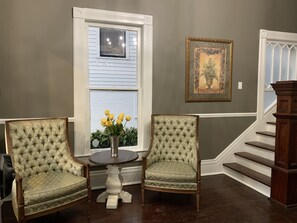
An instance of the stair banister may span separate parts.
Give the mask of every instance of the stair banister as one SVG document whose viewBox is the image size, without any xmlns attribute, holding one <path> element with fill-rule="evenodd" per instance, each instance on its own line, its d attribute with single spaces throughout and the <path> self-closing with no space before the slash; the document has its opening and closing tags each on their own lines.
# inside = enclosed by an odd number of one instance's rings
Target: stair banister
<svg viewBox="0 0 297 223">
<path fill-rule="evenodd" d="M 276 118 L 276 130 L 275 153 L 275 160 L 272 168 L 271 187 L 271 199 L 286 207 L 297 206 L 297 133 L 297 81 L 278 81 L 274 84 L 272 84 L 277 96 L 277 110 L 274 115 Z"/>
</svg>

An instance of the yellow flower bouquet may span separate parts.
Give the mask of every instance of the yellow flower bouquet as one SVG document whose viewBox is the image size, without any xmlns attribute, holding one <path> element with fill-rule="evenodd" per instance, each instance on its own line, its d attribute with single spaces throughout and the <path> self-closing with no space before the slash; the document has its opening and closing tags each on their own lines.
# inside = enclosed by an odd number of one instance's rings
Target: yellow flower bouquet
<svg viewBox="0 0 297 223">
<path fill-rule="evenodd" d="M 118 136 L 122 134 L 124 130 L 124 128 L 127 122 L 131 120 L 131 116 L 127 115 L 126 118 L 124 113 L 120 113 L 115 121 L 114 114 L 110 113 L 110 111 L 109 110 L 105 110 L 105 112 L 106 118 L 102 118 L 101 120 L 101 124 L 104 128 L 105 126 L 105 133 L 111 136 Z M 125 120 L 124 126 L 123 124 L 124 118 Z"/>
</svg>

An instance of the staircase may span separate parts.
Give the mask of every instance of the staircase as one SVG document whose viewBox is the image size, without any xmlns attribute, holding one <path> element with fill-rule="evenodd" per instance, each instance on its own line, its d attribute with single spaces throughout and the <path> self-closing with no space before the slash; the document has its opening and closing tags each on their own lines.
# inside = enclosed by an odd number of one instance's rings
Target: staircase
<svg viewBox="0 0 297 223">
<path fill-rule="evenodd" d="M 258 191 L 267 196 L 270 196 L 271 176 L 271 169 L 274 164 L 275 136 L 275 127 L 276 129 L 275 121 L 270 121 L 262 125 L 260 131 L 255 131 L 250 140 L 245 141 L 242 149 L 238 151 L 234 152 L 234 162 L 228 163 L 223 163 L 226 174 L 235 179 Z"/>
</svg>

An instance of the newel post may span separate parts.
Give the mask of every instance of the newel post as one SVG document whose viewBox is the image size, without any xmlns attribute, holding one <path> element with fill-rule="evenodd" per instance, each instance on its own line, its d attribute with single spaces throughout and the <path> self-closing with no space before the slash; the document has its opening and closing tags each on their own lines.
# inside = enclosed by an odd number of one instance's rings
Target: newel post
<svg viewBox="0 0 297 223">
<path fill-rule="evenodd" d="M 297 205 L 297 81 L 279 81 L 272 85 L 272 86 L 276 93 L 277 97 L 277 110 L 274 115 L 276 118 L 276 128 L 275 151 L 275 161 L 272 169 L 271 186 L 271 199 L 286 207 Z"/>
</svg>

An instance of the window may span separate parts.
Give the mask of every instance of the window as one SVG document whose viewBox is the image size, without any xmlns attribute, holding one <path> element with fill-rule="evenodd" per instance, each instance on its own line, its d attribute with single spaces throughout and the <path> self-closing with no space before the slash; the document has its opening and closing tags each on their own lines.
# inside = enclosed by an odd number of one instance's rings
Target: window
<svg viewBox="0 0 297 223">
<path fill-rule="evenodd" d="M 90 111 L 91 143 L 91 148 L 104 148 L 109 147 L 109 141 L 107 136 L 103 134 L 104 128 L 99 124 L 104 115 L 104 110 L 108 109 L 117 116 L 122 112 L 132 117 L 131 121 L 127 124 L 126 128 L 128 129 L 127 134 L 120 138 L 120 146 L 137 146 L 137 136 L 138 100 L 138 96 L 140 89 L 140 85 L 139 80 L 141 79 L 139 55 L 141 55 L 141 47 L 138 47 L 138 40 L 141 34 L 141 30 L 137 27 L 129 27 L 100 24 L 89 24 L 88 29 L 88 76 L 90 100 Z"/>
<path fill-rule="evenodd" d="M 91 143 L 91 133 L 103 129 L 100 125 L 100 119 L 103 118 L 105 109 L 109 109 L 116 115 L 122 112 L 131 116 L 132 120 L 127 127 L 134 127 L 137 131 L 137 145 L 125 148 L 137 151 L 142 151 L 147 149 L 149 145 L 150 129 L 150 118 L 152 111 L 152 16 L 91 9 L 73 8 L 74 32 L 74 115 L 75 121 L 74 128 L 75 146 L 74 151 L 76 156 L 92 154 Z"/>
</svg>

